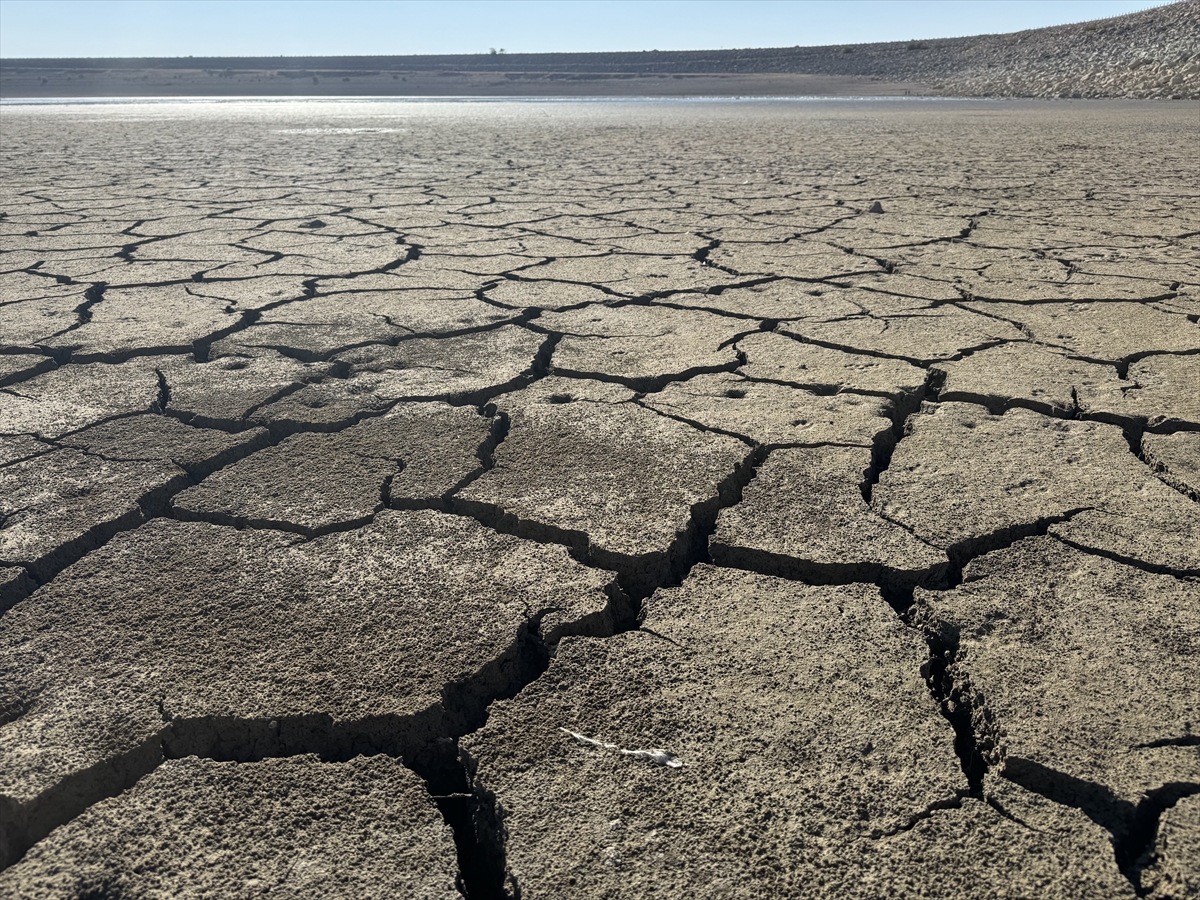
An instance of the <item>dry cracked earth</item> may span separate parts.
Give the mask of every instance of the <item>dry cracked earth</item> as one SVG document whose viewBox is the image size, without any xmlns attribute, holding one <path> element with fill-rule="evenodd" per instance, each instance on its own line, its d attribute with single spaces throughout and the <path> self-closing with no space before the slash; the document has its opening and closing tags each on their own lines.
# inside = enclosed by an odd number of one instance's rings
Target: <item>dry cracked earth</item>
<svg viewBox="0 0 1200 900">
<path fill-rule="evenodd" d="M 1156 897 L 1200 896 L 1200 224 L 1194 104 L 628 103 L 256 103 L 5 107 L 0 229 L 0 896 L 17 898 L 308 897 Z"/>
</svg>

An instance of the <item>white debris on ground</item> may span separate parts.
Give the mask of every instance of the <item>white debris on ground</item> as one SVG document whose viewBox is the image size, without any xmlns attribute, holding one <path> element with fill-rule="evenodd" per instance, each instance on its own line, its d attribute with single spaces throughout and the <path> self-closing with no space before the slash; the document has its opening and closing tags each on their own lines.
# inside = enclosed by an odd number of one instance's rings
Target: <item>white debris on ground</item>
<svg viewBox="0 0 1200 900">
<path fill-rule="evenodd" d="M 604 742 L 564 728 L 559 729 L 580 743 L 619 753 L 620 754 L 650 761 L 658 765 L 670 768 L 678 768 L 684 765 L 675 754 L 667 750 L 655 748 L 631 750 L 622 748 L 615 744 Z"/>
</svg>

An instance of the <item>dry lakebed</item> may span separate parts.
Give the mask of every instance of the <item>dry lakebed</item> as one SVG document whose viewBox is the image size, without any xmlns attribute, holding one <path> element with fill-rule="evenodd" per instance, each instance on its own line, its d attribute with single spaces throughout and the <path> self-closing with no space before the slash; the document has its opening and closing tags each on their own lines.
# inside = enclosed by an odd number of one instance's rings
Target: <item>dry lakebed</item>
<svg viewBox="0 0 1200 900">
<path fill-rule="evenodd" d="M 1196 898 L 1200 893 L 1200 123 L 1195 102 L 895 100 L 270 100 L 5 103 L 0 109 L 0 890 L 3 898 L 321 897 L 326 898 Z"/>
</svg>

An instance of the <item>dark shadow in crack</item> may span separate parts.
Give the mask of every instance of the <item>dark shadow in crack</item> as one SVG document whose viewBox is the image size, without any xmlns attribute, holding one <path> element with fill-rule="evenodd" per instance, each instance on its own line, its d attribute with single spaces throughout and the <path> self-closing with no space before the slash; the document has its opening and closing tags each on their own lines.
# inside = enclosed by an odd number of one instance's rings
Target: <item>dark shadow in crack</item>
<svg viewBox="0 0 1200 900">
<path fill-rule="evenodd" d="M 1091 820 L 1111 834 L 1116 863 L 1122 873 L 1131 883 L 1140 897 L 1144 895 L 1141 883 L 1141 874 L 1155 843 L 1162 815 L 1182 799 L 1200 793 L 1200 782 L 1169 782 L 1145 793 L 1137 804 L 1118 796 L 1106 785 L 1081 779 L 1031 760 L 1009 756 L 1005 764 L 1003 777 L 1056 803 L 1080 810 Z"/>
</svg>

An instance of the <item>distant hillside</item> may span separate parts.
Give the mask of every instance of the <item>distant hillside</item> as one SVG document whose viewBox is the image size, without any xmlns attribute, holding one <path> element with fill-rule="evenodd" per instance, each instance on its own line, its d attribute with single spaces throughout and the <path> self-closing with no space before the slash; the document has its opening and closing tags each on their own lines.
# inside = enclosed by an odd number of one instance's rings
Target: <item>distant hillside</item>
<svg viewBox="0 0 1200 900">
<path fill-rule="evenodd" d="M 0 96 L 121 96 L 156 94 L 278 95 L 309 94 L 398 95 L 472 93 L 496 95 L 529 94 L 655 94 L 906 93 L 977 97 L 1060 97 L 1200 99 L 1200 0 L 1180 1 L 1119 17 L 1001 35 L 838 46 L 671 52 L 422 56 L 113 59 L 8 59 L 0 61 Z"/>
</svg>

